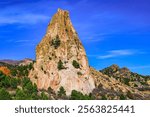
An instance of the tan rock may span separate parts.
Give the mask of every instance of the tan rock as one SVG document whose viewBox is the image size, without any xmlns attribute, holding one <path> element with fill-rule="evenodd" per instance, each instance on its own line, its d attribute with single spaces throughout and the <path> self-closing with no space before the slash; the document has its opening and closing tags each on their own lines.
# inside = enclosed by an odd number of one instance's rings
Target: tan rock
<svg viewBox="0 0 150 117">
<path fill-rule="evenodd" d="M 95 87 L 94 80 L 90 75 L 89 66 L 85 51 L 73 26 L 69 17 L 69 12 L 64 10 L 58 9 L 58 11 L 53 17 L 48 27 L 46 34 L 40 43 L 37 45 L 36 50 L 36 62 L 34 65 L 34 69 L 30 72 L 29 76 L 33 82 L 37 84 L 39 90 L 40 89 L 48 89 L 49 86 L 57 92 L 62 85 L 65 88 L 67 95 L 70 95 L 72 90 L 76 90 L 81 92 L 85 94 L 90 94 Z M 73 61 L 77 61 L 75 62 L 78 63 L 80 68 L 75 68 L 73 65 Z M 59 70 L 58 66 L 61 59 L 62 64 L 59 66 L 63 68 Z M 80 75 L 77 74 L 80 72 Z"/>
</svg>

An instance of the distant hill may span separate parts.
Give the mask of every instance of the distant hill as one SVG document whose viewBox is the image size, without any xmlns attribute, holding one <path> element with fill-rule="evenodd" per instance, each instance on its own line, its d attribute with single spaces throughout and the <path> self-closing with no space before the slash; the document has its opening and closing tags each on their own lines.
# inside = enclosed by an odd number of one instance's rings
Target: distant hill
<svg viewBox="0 0 150 117">
<path fill-rule="evenodd" d="M 99 71 L 102 72 L 104 74 L 109 76 L 110 77 L 114 78 L 119 81 L 129 86 L 139 89 L 145 89 L 143 88 L 150 90 L 150 88 L 147 87 L 150 87 L 149 83 L 150 79 L 150 76 L 147 76 L 141 75 L 137 73 L 132 72 L 127 68 L 125 67 L 121 68 L 117 65 L 113 65 L 111 66 L 106 68 Z"/>
<path fill-rule="evenodd" d="M 25 65 L 29 64 L 33 62 L 33 60 L 28 58 L 26 58 L 22 60 L 16 60 L 6 59 L 0 60 L 0 66 L 5 65 L 5 66 L 8 65 L 14 65 L 12 66 L 19 65 Z"/>
</svg>

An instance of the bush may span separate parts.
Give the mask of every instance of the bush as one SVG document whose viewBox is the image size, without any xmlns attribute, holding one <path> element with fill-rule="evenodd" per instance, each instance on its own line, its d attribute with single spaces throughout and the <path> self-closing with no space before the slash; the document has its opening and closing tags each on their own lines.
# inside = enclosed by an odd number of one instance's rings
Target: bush
<svg viewBox="0 0 150 117">
<path fill-rule="evenodd" d="M 19 81 L 15 78 L 11 78 L 10 83 L 11 87 L 13 88 L 17 88 L 18 82 Z"/>
<path fill-rule="evenodd" d="M 48 100 L 48 96 L 43 92 L 41 94 L 41 100 Z"/>
<path fill-rule="evenodd" d="M 61 42 L 58 35 L 57 35 L 55 39 L 52 40 L 51 45 L 54 46 L 55 49 L 57 49 L 60 45 Z"/>
<path fill-rule="evenodd" d="M 93 99 L 90 93 L 89 97 L 88 95 L 83 95 L 82 93 L 75 90 L 73 90 L 71 94 L 71 95 L 70 99 L 73 100 L 92 100 Z"/>
<path fill-rule="evenodd" d="M 63 66 L 63 62 L 60 60 L 59 60 L 57 68 L 59 69 L 57 70 L 61 70 L 66 68 Z"/>
<path fill-rule="evenodd" d="M 101 99 L 102 100 L 107 100 L 107 98 L 104 94 Z"/>
<path fill-rule="evenodd" d="M 72 64 L 76 69 L 80 68 L 80 67 L 79 63 L 75 60 L 73 60 Z"/>
<path fill-rule="evenodd" d="M 61 86 L 58 92 L 58 96 L 61 97 L 66 96 L 66 92 L 64 88 L 62 87 Z"/>
<path fill-rule="evenodd" d="M 129 86 L 130 79 L 126 78 L 122 79 L 125 80 L 123 82 L 127 85 Z"/>
<path fill-rule="evenodd" d="M 11 100 L 11 95 L 8 93 L 10 92 L 8 92 L 3 88 L 1 89 L 0 90 L 0 100 Z"/>
<path fill-rule="evenodd" d="M 122 93 L 120 96 L 120 100 L 126 100 L 126 95 L 125 97 Z"/>
<path fill-rule="evenodd" d="M 17 89 L 16 92 L 16 94 L 15 99 L 18 100 L 24 100 L 28 99 L 29 97 L 27 99 L 27 97 L 26 93 L 22 90 L 21 89 Z"/>
</svg>

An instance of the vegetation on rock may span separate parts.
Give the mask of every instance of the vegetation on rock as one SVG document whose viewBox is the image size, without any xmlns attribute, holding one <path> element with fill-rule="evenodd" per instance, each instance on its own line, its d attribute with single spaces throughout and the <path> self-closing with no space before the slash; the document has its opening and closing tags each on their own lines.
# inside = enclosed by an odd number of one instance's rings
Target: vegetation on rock
<svg viewBox="0 0 150 117">
<path fill-rule="evenodd" d="M 75 60 L 73 60 L 72 64 L 76 69 L 80 68 L 80 64 Z"/>
<path fill-rule="evenodd" d="M 65 68 L 63 65 L 63 63 L 60 59 L 57 66 L 58 70 L 66 69 Z"/>
<path fill-rule="evenodd" d="M 56 50 L 59 46 L 60 46 L 61 42 L 58 35 L 57 34 L 56 38 L 53 39 L 51 43 L 52 47 L 53 45 Z"/>
</svg>

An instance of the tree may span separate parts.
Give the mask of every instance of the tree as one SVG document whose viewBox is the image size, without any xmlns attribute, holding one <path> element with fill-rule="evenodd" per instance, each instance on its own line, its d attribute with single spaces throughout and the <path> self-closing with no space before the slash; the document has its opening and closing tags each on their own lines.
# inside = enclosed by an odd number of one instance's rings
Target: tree
<svg viewBox="0 0 150 117">
<path fill-rule="evenodd" d="M 61 97 L 66 96 L 66 93 L 65 89 L 61 86 L 58 92 L 58 96 Z"/>
<path fill-rule="evenodd" d="M 22 81 L 23 88 L 30 82 L 31 82 L 29 78 L 23 78 Z"/>
<path fill-rule="evenodd" d="M 26 100 L 27 98 L 27 96 L 23 90 L 19 89 L 18 90 L 17 88 L 16 93 L 15 99 L 18 100 Z"/>
<path fill-rule="evenodd" d="M 3 78 L 1 82 L 3 87 L 4 86 L 6 88 L 10 87 L 10 78 L 8 76 L 6 76 L 4 77 Z"/>
<path fill-rule="evenodd" d="M 57 34 L 56 38 L 53 39 L 51 43 L 52 47 L 53 45 L 56 50 L 60 45 L 61 42 L 58 35 Z"/>
<path fill-rule="evenodd" d="M 8 93 L 10 92 L 8 92 L 3 88 L 1 89 L 0 90 L 0 100 L 11 100 L 11 95 Z"/>
<path fill-rule="evenodd" d="M 125 97 L 122 93 L 120 96 L 120 100 L 126 100 L 126 95 Z"/>
<path fill-rule="evenodd" d="M 17 88 L 18 82 L 19 81 L 15 78 L 11 78 L 10 83 L 11 87 L 13 88 Z"/>
<path fill-rule="evenodd" d="M 129 86 L 130 79 L 126 78 L 123 79 L 125 84 Z"/>
<path fill-rule="evenodd" d="M 90 93 L 89 97 L 88 95 L 83 95 L 82 93 L 75 90 L 73 90 L 71 94 L 71 95 L 70 99 L 73 100 L 92 100 L 93 99 Z"/>
<path fill-rule="evenodd" d="M 59 69 L 57 70 L 61 70 L 66 68 L 63 66 L 63 62 L 60 60 L 59 60 L 57 68 Z"/>
<path fill-rule="evenodd" d="M 41 94 L 41 100 L 48 100 L 48 96 L 43 92 Z"/>
<path fill-rule="evenodd" d="M 73 60 L 72 64 L 76 69 L 80 68 L 80 67 L 79 63 L 75 60 Z"/>
</svg>

